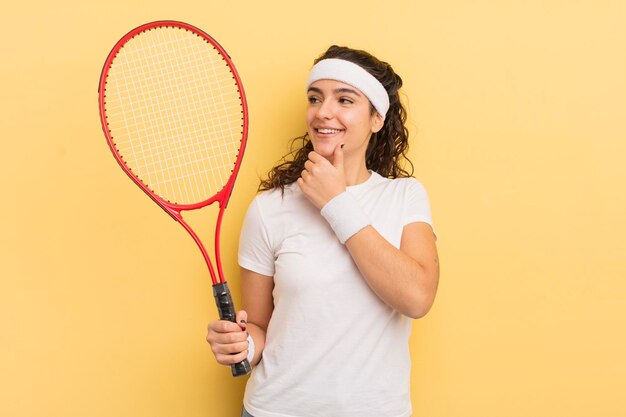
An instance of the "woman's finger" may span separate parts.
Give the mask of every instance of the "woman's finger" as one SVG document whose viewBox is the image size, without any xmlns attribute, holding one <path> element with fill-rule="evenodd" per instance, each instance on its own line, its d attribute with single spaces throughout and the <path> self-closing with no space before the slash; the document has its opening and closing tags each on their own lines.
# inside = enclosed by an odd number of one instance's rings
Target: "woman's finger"
<svg viewBox="0 0 626 417">
<path fill-rule="evenodd" d="M 237 354 L 244 351 L 247 351 L 249 347 L 249 343 L 247 340 L 245 341 L 232 344 L 215 344 L 211 346 L 213 353 L 217 355 L 220 354 Z"/>
<path fill-rule="evenodd" d="M 247 358 L 247 354 L 248 354 L 247 350 L 246 350 L 236 354 L 231 354 L 233 355 L 225 354 L 216 354 L 215 356 L 218 363 L 225 365 L 229 365 L 240 362 Z"/>
</svg>

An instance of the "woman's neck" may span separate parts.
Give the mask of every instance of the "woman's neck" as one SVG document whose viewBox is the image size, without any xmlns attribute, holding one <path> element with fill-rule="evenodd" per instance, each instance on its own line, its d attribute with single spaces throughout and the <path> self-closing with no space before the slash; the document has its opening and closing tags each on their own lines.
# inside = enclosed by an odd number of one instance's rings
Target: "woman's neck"
<svg viewBox="0 0 626 417">
<path fill-rule="evenodd" d="M 368 170 L 364 160 L 356 164 L 351 164 L 346 160 L 344 164 L 344 173 L 347 186 L 352 186 L 360 184 L 368 180 L 371 174 Z"/>
</svg>

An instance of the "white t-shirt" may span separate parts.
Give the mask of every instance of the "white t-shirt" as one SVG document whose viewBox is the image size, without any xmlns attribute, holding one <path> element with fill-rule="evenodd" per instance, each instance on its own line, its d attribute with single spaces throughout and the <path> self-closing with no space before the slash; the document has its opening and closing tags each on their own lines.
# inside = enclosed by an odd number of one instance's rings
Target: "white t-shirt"
<svg viewBox="0 0 626 417">
<path fill-rule="evenodd" d="M 267 332 L 262 360 L 254 369 L 247 384 L 244 400 L 245 409 L 255 417 L 407 417 L 411 415 L 410 388 L 410 360 L 408 342 L 411 329 L 411 319 L 392 309 L 374 294 L 362 277 L 347 250 L 339 241 L 318 209 L 309 202 L 295 183 L 285 187 L 284 197 L 277 189 L 259 194 L 250 205 L 241 234 L 238 262 L 242 267 L 274 279 L 274 308 Z M 373 172 L 370 178 L 363 183 L 348 188 L 372 222 L 372 226 L 395 247 L 399 248 L 403 226 L 415 222 L 432 223 L 428 198 L 424 188 L 415 178 L 387 179 Z"/>
</svg>

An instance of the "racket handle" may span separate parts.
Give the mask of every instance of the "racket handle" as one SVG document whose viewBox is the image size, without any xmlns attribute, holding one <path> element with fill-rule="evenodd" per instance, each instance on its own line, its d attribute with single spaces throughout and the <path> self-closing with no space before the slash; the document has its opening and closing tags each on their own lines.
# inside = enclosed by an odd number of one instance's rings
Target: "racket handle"
<svg viewBox="0 0 626 417">
<path fill-rule="evenodd" d="M 230 292 L 227 283 L 225 282 L 213 285 L 213 292 L 219 314 L 220 320 L 227 320 L 232 322 L 236 322 L 236 313 Z M 251 372 L 251 367 L 247 359 L 244 360 L 231 366 L 232 375 L 235 377 L 245 375 Z"/>
</svg>

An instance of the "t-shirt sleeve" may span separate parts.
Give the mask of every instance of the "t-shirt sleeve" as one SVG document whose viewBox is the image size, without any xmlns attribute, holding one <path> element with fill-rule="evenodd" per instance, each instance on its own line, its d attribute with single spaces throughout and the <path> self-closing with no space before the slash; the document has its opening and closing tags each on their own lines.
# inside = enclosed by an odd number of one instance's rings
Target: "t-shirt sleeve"
<svg viewBox="0 0 626 417">
<path fill-rule="evenodd" d="M 433 230 L 433 234 L 435 231 L 432 219 L 430 204 L 426 189 L 421 183 L 413 178 L 412 178 L 407 181 L 406 188 L 406 204 L 405 215 L 403 221 L 404 225 L 415 222 L 424 222 L 429 224 Z"/>
<path fill-rule="evenodd" d="M 274 263 L 275 259 L 272 247 L 265 223 L 264 223 L 259 203 L 258 197 L 253 200 L 248 209 L 240 235 L 238 258 L 239 265 L 244 268 L 263 275 L 270 276 L 274 276 Z"/>
</svg>

